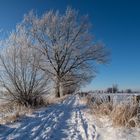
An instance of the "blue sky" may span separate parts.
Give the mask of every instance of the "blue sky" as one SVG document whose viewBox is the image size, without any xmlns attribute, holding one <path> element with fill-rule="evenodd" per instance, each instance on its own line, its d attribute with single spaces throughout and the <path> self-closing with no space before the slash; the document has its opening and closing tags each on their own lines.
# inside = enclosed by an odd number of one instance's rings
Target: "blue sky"
<svg viewBox="0 0 140 140">
<path fill-rule="evenodd" d="M 89 90 L 94 89 L 105 89 L 113 84 L 117 84 L 121 89 L 124 88 L 140 89 L 140 1 L 138 0 L 0 0 L 0 28 L 8 32 L 15 28 L 16 24 L 22 20 L 24 14 L 33 9 L 39 14 L 41 14 L 48 10 L 52 9 L 56 10 L 57 9 L 64 13 L 67 6 L 71 6 L 73 8 L 77 9 L 81 15 L 84 14 L 88 14 L 91 21 L 93 25 L 93 29 L 92 31 L 96 37 L 96 39 L 104 43 L 106 47 L 110 49 L 111 53 L 111 60 L 109 64 L 105 66 L 98 66 L 98 74 L 96 78 L 92 82 L 89 86 L 84 88 Z"/>
</svg>

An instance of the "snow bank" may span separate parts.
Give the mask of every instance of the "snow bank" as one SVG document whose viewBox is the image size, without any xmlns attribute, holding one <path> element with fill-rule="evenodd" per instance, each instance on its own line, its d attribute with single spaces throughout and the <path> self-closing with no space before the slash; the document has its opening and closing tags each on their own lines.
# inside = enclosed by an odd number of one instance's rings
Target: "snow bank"
<svg viewBox="0 0 140 140">
<path fill-rule="evenodd" d="M 94 120 L 96 128 L 96 134 L 97 132 L 95 140 L 140 140 L 140 128 L 133 128 L 117 127 L 113 127 L 109 119 L 110 118 L 104 117 L 102 118 L 101 118 L 97 120 L 96 119 Z"/>
</svg>

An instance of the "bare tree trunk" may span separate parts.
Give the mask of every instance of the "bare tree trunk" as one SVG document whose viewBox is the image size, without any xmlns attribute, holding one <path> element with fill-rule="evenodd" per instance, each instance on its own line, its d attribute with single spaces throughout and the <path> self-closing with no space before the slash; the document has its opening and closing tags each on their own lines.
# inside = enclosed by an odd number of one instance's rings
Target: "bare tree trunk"
<svg viewBox="0 0 140 140">
<path fill-rule="evenodd" d="M 56 97 L 60 97 L 64 95 L 63 90 L 63 85 L 60 79 L 58 77 L 56 80 L 55 91 Z"/>
<path fill-rule="evenodd" d="M 56 80 L 55 91 L 56 97 L 60 97 L 60 86 L 59 79 L 57 77 Z"/>
<path fill-rule="evenodd" d="M 64 95 L 63 84 L 60 80 L 59 84 L 60 96 L 63 96 Z"/>
</svg>

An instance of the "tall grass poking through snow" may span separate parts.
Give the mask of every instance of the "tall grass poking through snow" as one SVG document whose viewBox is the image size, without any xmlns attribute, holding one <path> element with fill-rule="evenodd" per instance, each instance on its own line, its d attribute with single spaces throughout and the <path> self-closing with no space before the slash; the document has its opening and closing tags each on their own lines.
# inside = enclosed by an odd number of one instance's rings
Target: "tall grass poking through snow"
<svg viewBox="0 0 140 140">
<path fill-rule="evenodd" d="M 102 116 L 107 115 L 110 119 L 111 120 L 113 125 L 116 126 L 136 127 L 140 126 L 140 121 L 138 119 L 138 109 L 139 107 L 137 102 L 133 102 L 133 103 L 129 101 L 125 102 L 123 102 L 116 104 L 113 105 L 113 100 L 108 96 L 92 96 L 88 95 L 86 98 L 88 106 L 90 107 L 95 116 L 101 117 Z"/>
<path fill-rule="evenodd" d="M 18 120 L 19 118 L 19 117 L 23 116 L 27 114 L 31 114 L 33 110 L 32 108 L 21 105 L 22 104 L 15 103 L 9 102 L 11 103 L 7 103 L 0 106 L 0 124 L 4 124 L 14 122 Z"/>
<path fill-rule="evenodd" d="M 69 96 L 67 95 L 60 98 L 57 98 L 49 96 L 48 97 L 44 96 L 45 97 L 38 99 L 40 100 L 36 100 L 36 102 L 34 106 L 26 106 L 21 104 L 17 102 L 8 102 L 0 105 L 0 124 L 4 124 L 13 122 L 18 121 L 18 119 L 22 116 L 32 114 L 34 110 L 39 108 L 41 107 L 45 107 L 49 105 L 54 104 L 61 102 L 62 102 Z"/>
<path fill-rule="evenodd" d="M 126 126 L 133 127 L 138 126 L 138 121 L 137 114 L 138 104 L 136 103 L 134 104 L 119 104 L 114 107 L 112 113 L 111 111 L 111 116 L 113 123 L 116 127 L 116 125 L 122 126 Z"/>
<path fill-rule="evenodd" d="M 111 100 L 107 97 L 105 97 L 101 98 L 97 96 L 91 97 L 92 96 L 87 96 L 87 104 L 91 109 L 94 114 L 99 115 L 107 115 L 111 114 L 111 113 L 113 109 L 113 104 L 112 100 Z"/>
<path fill-rule="evenodd" d="M 0 105 L 0 124 L 5 124 L 10 122 L 14 122 L 18 120 L 21 116 L 32 114 L 33 111 L 38 108 L 47 106 L 48 104 L 48 99 L 47 101 L 45 97 L 43 98 L 39 98 L 36 100 L 35 101 L 33 105 L 31 106 L 26 106 L 20 103 L 21 102 L 14 101 L 10 101 L 6 103 Z"/>
</svg>

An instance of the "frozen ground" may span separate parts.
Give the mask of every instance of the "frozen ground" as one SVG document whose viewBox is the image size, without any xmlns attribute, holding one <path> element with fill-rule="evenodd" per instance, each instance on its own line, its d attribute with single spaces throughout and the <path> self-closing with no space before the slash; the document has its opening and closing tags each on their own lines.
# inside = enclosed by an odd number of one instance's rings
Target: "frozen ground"
<svg viewBox="0 0 140 140">
<path fill-rule="evenodd" d="M 1 125 L 0 128 L 0 139 L 4 140 L 7 139 L 21 140 L 25 140 L 25 138 L 29 140 L 80 140 L 90 140 L 94 139 L 95 135 L 95 127 L 92 122 L 88 120 L 88 116 L 85 116 L 85 112 L 87 109 L 85 105 L 79 103 L 79 97 L 75 96 L 71 96 L 66 100 L 62 103 L 57 104 L 40 110 L 35 112 L 33 115 L 24 117 L 18 122 L 13 124 L 5 125 Z"/>
<path fill-rule="evenodd" d="M 96 138 L 93 140 L 140 140 L 140 128 L 133 128 L 117 127 L 113 127 L 111 122 L 109 118 L 107 117 L 103 117 L 101 118 L 97 118 L 99 119 L 95 118 L 93 119 L 92 117 L 92 120 L 93 122 L 96 127 Z"/>
<path fill-rule="evenodd" d="M 113 128 L 108 118 L 99 118 L 101 119 L 94 118 L 94 114 L 91 114 L 90 111 L 82 101 L 81 103 L 81 101 L 77 95 L 76 95 L 68 97 L 63 103 L 56 104 L 46 108 L 43 108 L 35 112 L 31 115 L 21 118 L 18 122 L 7 125 L 0 125 L 0 140 L 26 140 L 24 139 L 31 140 L 140 140 L 140 129 L 136 128 L 132 129 L 120 128 Z"/>
</svg>

